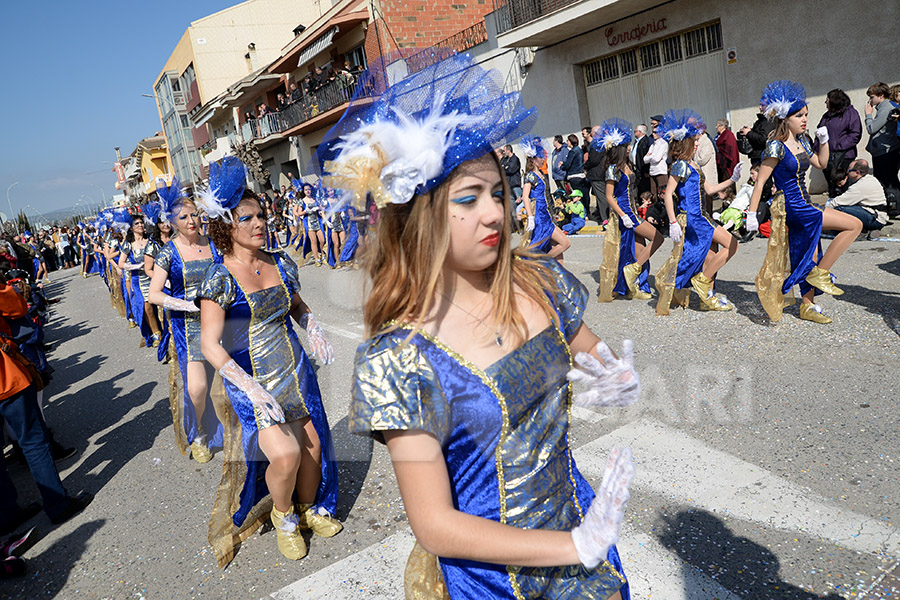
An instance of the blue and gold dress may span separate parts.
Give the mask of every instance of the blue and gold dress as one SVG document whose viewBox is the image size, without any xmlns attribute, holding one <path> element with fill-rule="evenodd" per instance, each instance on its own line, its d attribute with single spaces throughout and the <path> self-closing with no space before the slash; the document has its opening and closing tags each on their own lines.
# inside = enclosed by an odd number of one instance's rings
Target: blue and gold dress
<svg viewBox="0 0 900 600">
<path fill-rule="evenodd" d="M 772 177 L 778 191 L 771 200 L 771 231 L 765 260 L 755 280 L 758 297 L 772 322 L 780 321 L 785 306 L 792 304 L 795 298 L 784 296 L 790 294 L 794 285 L 799 285 L 801 296 L 813 289 L 816 296 L 823 292 L 810 286 L 806 279 L 822 255 L 820 240 L 823 223 L 823 210 L 811 202 L 805 180 L 813 150 L 810 142 L 805 135 L 798 138 L 802 151 L 795 156 L 783 142 L 776 140 L 769 141 L 762 155 L 762 159 L 773 158 L 779 161 L 772 171 Z"/>
<path fill-rule="evenodd" d="M 600 289 L 599 300 L 604 301 L 611 301 L 615 294 L 627 296 L 629 292 L 624 275 L 623 270 L 626 265 L 636 262 L 635 229 L 623 227 L 616 211 L 610 211 L 610 216 L 605 235 L 603 251 L 603 259 L 600 271 Z M 637 215 L 635 200 L 637 185 L 635 178 L 624 173 L 615 165 L 610 165 L 607 169 L 605 178 L 607 182 L 613 182 L 615 198 L 620 208 L 632 221 L 636 227 L 643 222 Z M 638 288 L 642 291 L 650 293 L 649 278 L 650 265 L 648 260 L 644 265 L 636 283 Z"/>
<path fill-rule="evenodd" d="M 560 318 L 560 327 L 552 325 L 484 370 L 478 368 L 433 337 L 419 331 L 405 344 L 410 328 L 405 325 L 365 341 L 357 350 L 349 420 L 351 432 L 383 440 L 382 431 L 420 430 L 435 435 L 443 449 L 456 510 L 523 529 L 570 530 L 579 525 L 595 494 L 576 466 L 568 441 L 572 395 L 566 373 L 573 367 L 568 341 L 582 323 L 588 292 L 577 278 L 552 260 L 545 263 L 555 276 L 559 289 L 550 299 Z M 534 598 L 604 599 L 621 589 L 623 599 L 628 600 L 629 592 L 616 548 L 612 546 L 607 560 L 592 570 L 579 565 L 543 568 L 506 566 L 458 559 L 438 558 L 442 579 L 451 598 L 529 599 Z M 416 573 L 423 580 L 434 580 L 434 575 Z M 407 579 L 407 589 L 416 584 Z"/>
<path fill-rule="evenodd" d="M 173 420 L 177 442 L 182 454 L 186 454 L 187 448 L 199 433 L 200 429 L 188 391 L 186 370 L 188 361 L 205 361 L 201 348 L 199 312 L 169 311 L 170 330 L 181 376 L 183 403 L 174 405 Z M 168 242 L 155 255 L 155 267 L 168 272 L 169 295 L 192 302 L 194 301 L 210 265 L 222 261 L 221 255 L 210 239 L 209 246 L 212 256 L 186 261 L 173 241 Z M 209 447 L 221 447 L 223 442 L 223 430 L 210 399 L 208 396 L 203 416 L 202 430 L 207 434 Z"/>
<path fill-rule="evenodd" d="M 672 164 L 669 174 L 679 180 L 675 192 L 678 200 L 677 209 L 677 220 L 682 229 L 682 239 L 674 245 L 672 255 L 656 274 L 656 286 L 660 294 L 657 306 L 657 314 L 667 315 L 674 296 L 679 304 L 687 305 L 692 278 L 702 271 L 703 264 L 712 245 L 715 224 L 704 209 L 704 174 L 687 161 L 679 160 Z"/>
<path fill-rule="evenodd" d="M 253 292 L 246 293 L 224 264 L 213 264 L 208 271 L 197 297 L 215 301 L 225 312 L 222 346 L 232 358 L 276 399 L 289 423 L 309 416 L 321 443 L 321 479 L 316 498 L 316 506 L 333 514 L 336 508 L 338 491 L 336 462 L 328 424 L 316 375 L 291 323 L 292 298 L 300 292 L 297 264 L 283 254 L 271 254 L 281 276 L 281 284 Z M 276 423 L 255 408 L 244 392 L 225 379 L 224 385 L 234 413 L 224 421 L 233 434 L 226 436 L 226 449 L 226 463 L 235 463 L 229 456 L 242 451 L 242 465 L 228 464 L 223 474 L 210 527 L 210 540 L 222 566 L 232 559 L 237 538 L 245 538 L 265 519 L 271 504 L 257 506 L 268 493 L 264 475 L 268 464 L 258 445 L 258 432 Z M 236 468 L 241 470 L 243 477 L 239 477 Z"/>
<path fill-rule="evenodd" d="M 157 351 L 158 361 L 163 362 L 167 355 L 171 338 L 168 322 L 168 312 L 161 307 L 154 307 L 157 311 L 161 328 L 160 342 Z M 152 258 L 155 266 L 156 257 L 163 246 L 159 241 L 151 238 L 148 242 L 144 250 L 144 256 Z M 146 298 L 149 298 L 149 287 L 151 279 L 142 269 L 140 276 L 140 287 Z"/>
<path fill-rule="evenodd" d="M 139 270 L 123 271 L 123 277 L 131 277 L 131 291 L 129 295 L 130 310 L 133 318 L 139 327 L 146 346 L 152 348 L 153 334 L 145 315 L 144 304 L 149 295 L 149 279 L 144 272 L 143 266 L 145 253 L 152 242 L 148 240 L 142 248 L 135 248 L 132 242 L 124 242 L 120 248 L 120 252 L 125 255 L 126 263 L 141 265 Z"/>
<path fill-rule="evenodd" d="M 546 199 L 544 179 L 532 170 L 524 176 L 524 183 L 532 184 L 529 196 L 533 205 L 535 225 L 530 237 L 531 249 L 539 253 L 548 253 L 552 246 L 551 237 L 554 231 L 555 223 Z"/>
</svg>

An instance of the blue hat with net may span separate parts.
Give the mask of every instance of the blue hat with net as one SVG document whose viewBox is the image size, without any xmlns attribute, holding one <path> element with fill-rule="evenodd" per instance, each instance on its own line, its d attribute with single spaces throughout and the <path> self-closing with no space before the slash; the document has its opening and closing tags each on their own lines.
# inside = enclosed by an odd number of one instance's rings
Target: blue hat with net
<svg viewBox="0 0 900 600">
<path fill-rule="evenodd" d="M 803 85 L 787 80 L 779 80 L 771 83 L 764 89 L 760 102 L 763 109 L 763 114 L 769 119 L 784 119 L 788 116 L 797 112 L 807 105 L 806 91 Z"/>
<path fill-rule="evenodd" d="M 698 113 L 686 108 L 677 110 L 670 110 L 665 113 L 662 120 L 657 127 L 657 132 L 660 136 L 669 141 L 679 141 L 687 138 L 691 138 L 701 134 L 706 130 L 706 125 Z"/>
<path fill-rule="evenodd" d="M 632 143 L 633 135 L 633 126 L 630 122 L 617 118 L 605 120 L 601 125 L 599 135 L 595 136 L 591 143 L 592 147 L 597 151 L 608 150 L 615 146 Z"/>
</svg>

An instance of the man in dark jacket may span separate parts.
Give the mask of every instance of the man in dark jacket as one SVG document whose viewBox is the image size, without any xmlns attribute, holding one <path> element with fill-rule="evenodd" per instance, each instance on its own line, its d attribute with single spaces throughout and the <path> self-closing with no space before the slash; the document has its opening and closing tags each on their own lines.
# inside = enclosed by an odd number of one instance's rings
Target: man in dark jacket
<svg viewBox="0 0 900 600">
<path fill-rule="evenodd" d="M 605 224 L 608 220 L 609 207 L 606 199 L 605 184 L 605 174 L 603 170 L 603 166 L 605 157 L 605 151 L 599 151 L 591 144 L 588 151 L 588 158 L 584 165 L 584 169 L 587 177 L 591 185 L 591 190 L 597 201 L 597 210 L 591 214 L 591 218 L 601 225 Z M 598 136 L 601 128 L 597 126 L 591 130 L 591 137 L 592 139 Z"/>
<path fill-rule="evenodd" d="M 514 199 L 520 198 L 522 194 L 521 177 L 521 164 L 519 159 L 514 153 L 511 145 L 508 144 L 502 149 L 503 155 L 500 160 L 503 169 L 509 186 L 512 192 Z"/>
<path fill-rule="evenodd" d="M 758 165 L 761 161 L 761 157 L 767 143 L 769 134 L 775 129 L 775 121 L 769 121 L 762 112 L 762 106 L 760 106 L 760 111 L 757 115 L 757 119 L 752 127 L 747 126 L 741 127 L 740 134 L 746 137 L 749 142 L 752 149 L 748 156 L 750 160 L 751 165 Z"/>
<path fill-rule="evenodd" d="M 650 191 L 650 176 L 649 174 L 650 166 L 644 159 L 649 150 L 653 137 L 647 134 L 647 125 L 641 124 L 635 130 L 635 140 L 632 142 L 635 147 L 632 153 L 635 170 L 638 175 L 638 196 L 646 191 Z"/>
</svg>

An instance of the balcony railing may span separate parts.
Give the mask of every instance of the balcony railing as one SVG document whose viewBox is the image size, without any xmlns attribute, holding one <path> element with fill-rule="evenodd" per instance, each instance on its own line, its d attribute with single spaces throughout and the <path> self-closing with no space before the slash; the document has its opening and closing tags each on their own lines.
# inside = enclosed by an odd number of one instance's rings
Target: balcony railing
<svg viewBox="0 0 900 600">
<path fill-rule="evenodd" d="M 582 0 L 493 0 L 497 26 L 497 33 L 501 34 L 521 25 L 531 22 L 565 7 L 579 2 Z"/>
<path fill-rule="evenodd" d="M 259 118 L 249 120 L 242 125 L 242 135 L 244 142 L 256 139 L 263 139 L 271 135 L 285 131 L 349 101 L 355 91 L 355 84 L 348 85 L 339 80 L 335 80 L 312 92 L 278 112 L 265 115 Z"/>
<path fill-rule="evenodd" d="M 462 53 L 480 44 L 488 41 L 488 37 L 484 20 L 482 20 L 466 29 L 460 31 L 455 34 L 443 39 L 427 49 L 413 55 L 406 59 L 407 67 L 410 73 L 417 72 L 433 64 L 447 54 L 435 51 L 436 48 L 445 49 L 451 53 Z"/>
</svg>

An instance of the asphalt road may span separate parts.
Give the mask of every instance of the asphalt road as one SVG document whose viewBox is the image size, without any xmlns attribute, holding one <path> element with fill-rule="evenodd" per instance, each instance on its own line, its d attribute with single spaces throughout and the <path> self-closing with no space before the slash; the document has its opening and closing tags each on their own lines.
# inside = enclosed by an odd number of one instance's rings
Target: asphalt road
<svg viewBox="0 0 900 600">
<path fill-rule="evenodd" d="M 572 427 L 578 465 L 591 482 L 598 483 L 607 449 L 614 444 L 630 444 L 639 465 L 620 545 L 635 598 L 749 599 L 888 598 L 869 589 L 900 557 L 897 433 L 900 393 L 900 243 L 858 241 L 833 269 L 845 296 L 820 300 L 835 322 L 827 327 L 800 321 L 793 306 L 777 326 L 769 325 L 751 284 L 764 255 L 765 241 L 753 240 L 721 271 L 718 286 L 737 306 L 737 312 L 709 314 L 693 308 L 658 318 L 651 302 L 621 300 L 588 306 L 585 322 L 615 348 L 626 338 L 633 338 L 644 394 L 634 407 L 598 412 L 575 409 Z M 42 514 L 33 520 L 45 537 L 26 554 L 30 571 L 25 578 L 0 582 L 0 598 L 126 599 L 315 598 L 402 598 L 402 568 L 412 541 L 385 449 L 348 433 L 346 417 L 354 351 L 362 336 L 359 271 L 301 268 L 304 298 L 313 307 L 335 346 L 336 361 L 317 369 L 340 461 L 341 497 L 338 514 L 346 529 L 333 539 L 314 538 L 308 558 L 287 562 L 277 552 L 273 531 L 250 537 L 227 569 L 219 570 L 206 540 L 208 519 L 222 467 L 221 456 L 202 466 L 181 455 L 175 447 L 166 390 L 166 371 L 110 307 L 106 290 L 100 278 L 81 279 L 73 271 L 54 275 L 48 293 L 59 298 L 49 329 L 55 378 L 45 396 L 47 419 L 61 441 L 78 447 L 78 455 L 60 465 L 65 484 L 71 491 L 91 490 L 97 497 L 84 513 L 56 528 Z M 595 291 L 602 238 L 574 238 L 565 265 Z M 27 468 L 11 467 L 23 503 L 38 498 Z M 655 271 L 672 246 L 667 242 L 652 261 Z"/>
</svg>

